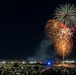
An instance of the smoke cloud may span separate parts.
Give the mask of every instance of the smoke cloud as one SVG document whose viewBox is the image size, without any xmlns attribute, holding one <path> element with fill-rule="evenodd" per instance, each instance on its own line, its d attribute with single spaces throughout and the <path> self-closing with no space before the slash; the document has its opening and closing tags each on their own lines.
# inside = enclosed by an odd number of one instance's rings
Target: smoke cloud
<svg viewBox="0 0 76 75">
<path fill-rule="evenodd" d="M 39 61 L 40 61 L 48 59 L 53 59 L 54 56 L 56 56 L 56 52 L 52 49 L 54 48 L 51 48 L 51 46 L 49 40 L 42 40 L 37 49 L 36 50 L 36 54 L 32 57 L 28 57 L 28 61 L 36 61 L 34 60 Z"/>
</svg>

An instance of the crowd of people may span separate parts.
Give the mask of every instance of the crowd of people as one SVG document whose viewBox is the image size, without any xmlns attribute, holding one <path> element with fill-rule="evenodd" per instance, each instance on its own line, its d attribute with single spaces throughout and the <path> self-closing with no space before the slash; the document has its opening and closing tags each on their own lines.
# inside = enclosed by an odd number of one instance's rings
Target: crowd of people
<svg viewBox="0 0 76 75">
<path fill-rule="evenodd" d="M 45 67 L 40 66 L 36 65 L 30 66 L 25 65 L 27 66 L 21 66 L 17 64 L 14 64 L 14 65 L 9 68 L 10 67 L 1 66 L 0 69 L 0 75 L 41 75 L 41 70 L 45 69 Z"/>
<path fill-rule="evenodd" d="M 72 68 L 66 67 L 68 68 L 64 67 L 53 67 L 55 66 L 49 67 L 47 69 L 47 67 L 39 65 L 38 67 L 38 65 L 28 66 L 21 66 L 17 64 L 14 64 L 14 65 L 9 68 L 10 67 L 1 66 L 0 69 L 0 75 L 76 75 L 76 68 Z"/>
</svg>

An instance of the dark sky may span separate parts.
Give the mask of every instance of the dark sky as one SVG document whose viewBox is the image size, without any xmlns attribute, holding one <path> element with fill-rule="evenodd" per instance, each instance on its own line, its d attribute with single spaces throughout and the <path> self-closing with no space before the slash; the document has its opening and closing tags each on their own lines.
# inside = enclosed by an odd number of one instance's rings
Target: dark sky
<svg viewBox="0 0 76 75">
<path fill-rule="evenodd" d="M 45 37 L 44 28 L 46 24 L 47 20 L 51 19 L 53 15 L 52 15 L 54 12 L 55 8 L 59 6 L 59 4 L 70 3 L 72 3 L 76 5 L 74 0 L 0 0 L 0 59 L 25 59 L 27 58 L 35 55 L 38 49 L 37 49 L 42 40 L 44 40 Z M 75 48 L 74 48 L 72 54 L 70 54 L 74 57 L 72 58 L 75 58 L 75 52 L 76 54 Z M 76 45 L 73 46 L 75 47 Z M 75 39 L 74 40 L 75 42 Z"/>
</svg>

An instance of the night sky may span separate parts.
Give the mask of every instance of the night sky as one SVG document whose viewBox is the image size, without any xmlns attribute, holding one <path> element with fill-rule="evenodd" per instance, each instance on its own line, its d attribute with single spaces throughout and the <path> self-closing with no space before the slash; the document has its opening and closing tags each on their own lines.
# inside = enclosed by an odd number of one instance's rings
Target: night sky
<svg viewBox="0 0 76 75">
<path fill-rule="evenodd" d="M 0 0 L 0 59 L 24 59 L 26 60 L 27 58 L 36 56 L 37 58 L 36 54 L 41 52 L 37 52 L 42 50 L 41 55 L 44 53 L 44 55 L 49 55 L 50 58 L 52 53 L 54 53 L 52 54 L 56 53 L 52 46 L 52 44 L 48 49 L 48 47 L 47 43 L 48 44 L 47 40 L 45 40 L 45 35 L 44 28 L 46 24 L 47 21 L 53 17 L 53 15 L 55 8 L 59 6 L 59 4 L 63 4 L 68 3 L 75 4 L 76 7 L 76 4 L 74 0 Z M 76 58 L 75 54 L 76 56 L 76 47 L 75 49 L 76 44 L 76 40 L 74 38 L 74 47 L 71 54 L 68 58 L 69 59 L 74 59 Z M 58 56 L 58 55 L 54 57 L 56 58 L 61 58 Z M 40 59 L 43 56 L 39 56 Z M 45 50 L 46 48 L 47 52 Z M 43 52 L 45 51 L 46 53 Z"/>
</svg>

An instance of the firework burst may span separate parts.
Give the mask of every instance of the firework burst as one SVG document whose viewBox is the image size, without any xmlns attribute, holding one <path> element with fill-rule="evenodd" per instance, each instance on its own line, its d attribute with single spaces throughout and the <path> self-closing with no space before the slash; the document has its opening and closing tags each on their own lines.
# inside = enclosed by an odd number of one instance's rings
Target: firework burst
<svg viewBox="0 0 76 75">
<path fill-rule="evenodd" d="M 73 44 L 72 42 L 72 38 L 73 34 L 70 28 L 62 23 L 59 22 L 54 20 L 49 20 L 46 25 L 45 29 L 47 34 L 47 37 L 49 37 L 51 41 L 54 45 L 55 49 L 59 55 L 60 54 L 62 57 L 64 51 L 64 57 L 70 54 Z"/>
<path fill-rule="evenodd" d="M 56 8 L 55 12 L 55 16 L 54 17 L 57 21 L 62 22 L 67 25 L 70 26 L 74 25 L 75 23 L 76 25 L 76 9 L 74 5 L 68 4 L 64 4 L 66 5 L 60 5 L 60 7 L 58 8 Z"/>
</svg>

